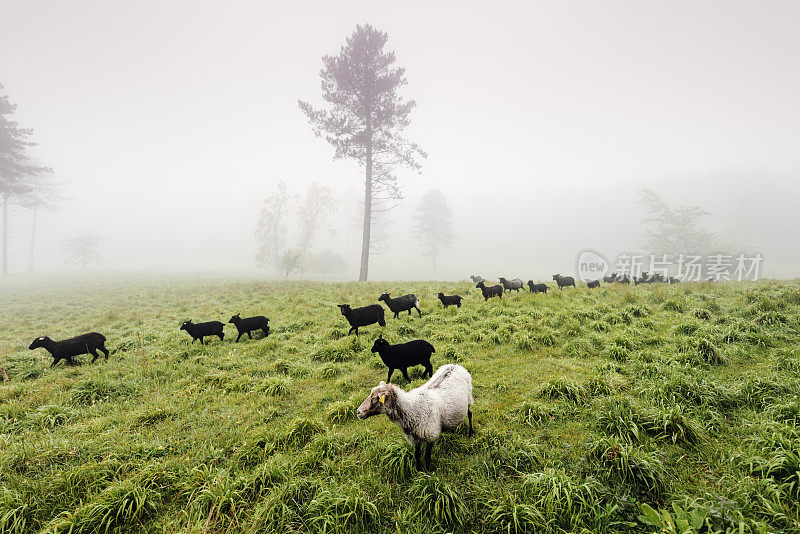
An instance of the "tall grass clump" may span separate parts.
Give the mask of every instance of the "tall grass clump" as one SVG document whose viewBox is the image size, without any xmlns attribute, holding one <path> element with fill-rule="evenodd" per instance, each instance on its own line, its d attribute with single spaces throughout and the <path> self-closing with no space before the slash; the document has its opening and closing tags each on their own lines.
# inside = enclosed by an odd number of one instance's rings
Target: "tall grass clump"
<svg viewBox="0 0 800 534">
<path fill-rule="evenodd" d="M 586 458 L 587 465 L 586 470 L 599 479 L 606 482 L 610 487 L 619 488 L 626 492 L 630 492 L 639 498 L 651 501 L 659 501 L 666 492 L 668 485 L 667 473 L 662 460 L 654 453 L 649 451 L 640 445 L 630 444 L 620 440 L 615 436 L 604 438 L 590 445 Z"/>
<path fill-rule="evenodd" d="M 456 526 L 463 526 L 466 522 L 468 509 L 459 492 L 434 474 L 420 473 L 414 480 L 409 489 L 409 495 L 414 502 L 415 518 L 424 521 L 429 524 L 435 524 L 447 528 L 452 528 Z"/>
</svg>

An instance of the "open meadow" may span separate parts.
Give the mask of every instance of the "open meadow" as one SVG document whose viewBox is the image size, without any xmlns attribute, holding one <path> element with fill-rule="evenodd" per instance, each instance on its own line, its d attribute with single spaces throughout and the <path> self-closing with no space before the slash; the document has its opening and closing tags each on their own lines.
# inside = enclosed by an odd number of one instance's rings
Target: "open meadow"
<svg viewBox="0 0 800 534">
<path fill-rule="evenodd" d="M 10 380 L 0 383 L 0 532 L 508 532 L 800 532 L 800 281 L 737 283 L 580 287 L 534 295 L 523 291 L 485 302 L 473 284 L 446 282 L 275 282 L 214 276 L 104 275 L 91 277 L 5 279 L 0 286 L 0 362 Z M 354 410 L 386 375 L 386 366 L 369 350 L 380 333 L 392 343 L 420 338 L 434 344 L 433 366 L 457 362 L 473 374 L 475 435 L 469 438 L 466 424 L 434 444 L 432 472 L 419 472 L 401 431 L 384 416 L 358 421 Z M 34 338 L 45 333 L 56 340 L 91 331 L 103 333 L 112 352 L 108 360 L 80 356 L 81 365 L 48 367 L 53 360 L 43 349 L 27 350 Z M 387 327 L 367 326 L 354 336 L 336 304 L 373 305 L 382 292 L 417 294 L 423 316 L 386 313 Z M 271 333 L 234 343 L 236 330 L 227 320 L 234 314 L 269 316 Z M 225 322 L 226 337 L 195 344 L 178 327 L 184 320 Z M 397 371 L 391 380 L 407 390 L 424 383 L 421 367 L 414 367 L 408 384 Z M 464 307 L 444 309 L 435 296 L 440 291 L 464 296 Z"/>
</svg>

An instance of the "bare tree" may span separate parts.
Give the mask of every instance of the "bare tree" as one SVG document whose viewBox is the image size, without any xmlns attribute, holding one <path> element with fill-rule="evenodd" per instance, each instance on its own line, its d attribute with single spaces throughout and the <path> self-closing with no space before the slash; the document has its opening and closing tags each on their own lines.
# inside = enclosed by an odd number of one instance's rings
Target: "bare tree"
<svg viewBox="0 0 800 534">
<path fill-rule="evenodd" d="M 279 264 L 281 256 L 281 251 L 286 241 L 286 229 L 284 221 L 288 208 L 290 197 L 285 183 L 280 181 L 275 192 L 265 200 L 264 205 L 260 213 L 255 232 L 256 239 L 258 246 L 256 254 L 256 265 L 260 268 L 267 268 L 271 266 L 277 271 L 281 270 Z"/>
<path fill-rule="evenodd" d="M 101 246 L 101 239 L 94 235 L 90 234 L 83 234 L 67 239 L 64 246 L 64 250 L 67 255 L 69 263 L 80 265 L 82 270 L 85 270 L 87 266 L 93 263 L 96 264 L 100 262 L 100 257 L 99 253 Z"/>
<path fill-rule="evenodd" d="M 289 249 L 280 255 L 278 263 L 278 267 L 285 276 L 286 280 L 290 275 L 302 272 L 303 267 L 304 255 L 303 251 L 296 249 Z"/>
<path fill-rule="evenodd" d="M 661 199 L 659 195 L 649 189 L 643 189 L 639 191 L 640 197 L 639 203 L 643 206 L 647 213 L 643 219 L 643 223 L 652 227 L 646 231 L 646 246 L 652 253 L 672 255 L 708 253 L 720 246 L 720 238 L 713 233 L 699 228 L 699 222 L 701 218 L 710 214 L 701 207 L 693 205 L 681 205 L 674 209 Z"/>
<path fill-rule="evenodd" d="M 309 185 L 304 202 L 299 206 L 297 211 L 299 222 L 299 243 L 298 247 L 304 255 L 308 254 L 312 246 L 318 232 L 325 219 L 335 212 L 338 204 L 335 198 L 333 190 L 329 187 L 321 186 L 318 183 L 314 182 Z"/>
<path fill-rule="evenodd" d="M 60 194 L 63 187 L 63 183 L 53 182 L 46 174 L 42 173 L 32 178 L 30 182 L 31 189 L 28 193 L 18 197 L 15 202 L 21 206 L 32 210 L 32 218 L 28 265 L 28 272 L 34 271 L 34 263 L 35 245 L 37 233 L 37 222 L 39 210 L 44 209 L 54 210 L 59 208 L 61 203 L 67 200 Z"/>
<path fill-rule="evenodd" d="M 358 25 L 337 56 L 323 56 L 323 68 L 320 74 L 323 99 L 330 104 L 330 109 L 316 109 L 306 102 L 299 101 L 300 107 L 308 118 L 316 135 L 323 136 L 335 149 L 334 158 L 352 158 L 364 167 L 365 177 L 362 247 L 359 281 L 368 280 L 373 211 L 391 209 L 401 194 L 394 171 L 401 166 L 419 169 L 418 158 L 427 156 L 420 147 L 400 135 L 410 122 L 410 112 L 416 106 L 413 100 L 405 101 L 396 91 L 407 83 L 404 67 L 394 68 L 395 54 L 383 51 L 389 35 L 368 25 Z"/>
<path fill-rule="evenodd" d="M 443 194 L 437 188 L 426 193 L 417 207 L 415 226 L 412 235 L 420 241 L 423 255 L 431 257 L 435 271 L 437 258 L 442 251 L 451 247 L 454 236 L 452 226 L 452 212 Z"/>
<path fill-rule="evenodd" d="M 2 272 L 5 276 L 8 272 L 9 201 L 30 193 L 33 189 L 31 178 L 49 170 L 31 163 L 26 149 L 36 144 L 28 139 L 32 134 L 32 130 L 20 128 L 17 123 L 9 118 L 16 109 L 16 105 L 10 103 L 7 96 L 0 94 L 0 197 L 2 213 Z M 0 83 L 0 91 L 4 87 Z"/>
</svg>

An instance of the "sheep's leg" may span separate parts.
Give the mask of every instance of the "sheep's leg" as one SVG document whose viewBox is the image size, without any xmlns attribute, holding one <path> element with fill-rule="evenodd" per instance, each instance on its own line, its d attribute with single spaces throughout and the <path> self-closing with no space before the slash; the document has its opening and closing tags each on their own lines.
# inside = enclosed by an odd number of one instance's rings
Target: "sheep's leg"
<svg viewBox="0 0 800 534">
<path fill-rule="evenodd" d="M 237 338 L 236 337 L 236 342 L 238 343 L 243 333 L 241 332 L 239 332 Z"/>
<path fill-rule="evenodd" d="M 388 372 L 387 381 L 387 383 L 390 383 L 392 374 L 393 374 L 394 368 L 390 368 Z"/>
<path fill-rule="evenodd" d="M 100 345 L 99 350 L 104 353 L 105 360 L 108 360 L 109 353 L 110 353 L 108 349 L 103 346 L 101 346 Z"/>
<path fill-rule="evenodd" d="M 433 372 L 433 368 L 431 363 L 429 361 L 426 366 L 426 371 L 429 377 L 432 377 Z"/>
<path fill-rule="evenodd" d="M 408 315 L 411 315 L 412 311 L 411 312 L 411 307 L 408 311 Z"/>
<path fill-rule="evenodd" d="M 411 380 L 408 374 L 407 373 L 407 368 L 403 368 L 402 371 L 403 375 L 406 380 L 406 381 L 410 382 Z"/>
<path fill-rule="evenodd" d="M 469 430 L 469 436 L 473 436 L 474 432 L 473 427 L 473 417 L 471 405 L 468 409 Z"/>
<path fill-rule="evenodd" d="M 417 469 L 422 472 L 422 468 L 420 460 L 421 444 L 422 443 L 417 443 L 415 446 L 415 458 Z"/>
<path fill-rule="evenodd" d="M 431 469 L 431 455 L 433 444 L 434 443 L 428 443 L 426 449 L 425 456 L 426 470 L 430 471 Z"/>
<path fill-rule="evenodd" d="M 348 335 L 354 331 L 355 327 L 351 327 L 348 332 Z"/>
<path fill-rule="evenodd" d="M 252 339 L 251 331 L 247 331 L 247 332 L 249 339 L 253 340 Z"/>
<path fill-rule="evenodd" d="M 421 311 L 419 307 L 416 307 L 417 312 L 418 310 L 419 317 L 421 317 Z M 409 310 L 409 314 L 411 313 Z"/>
<path fill-rule="evenodd" d="M 222 333 L 217 334 L 222 342 L 224 339 L 224 332 Z"/>
<path fill-rule="evenodd" d="M 267 337 L 268 335 L 268 328 L 263 328 L 265 329 L 262 329 L 264 333 L 264 337 Z"/>
<path fill-rule="evenodd" d="M 92 364 L 95 363 L 96 359 L 100 356 L 99 355 L 96 350 L 92 350 L 88 352 L 93 355 L 93 357 L 91 361 Z"/>
</svg>

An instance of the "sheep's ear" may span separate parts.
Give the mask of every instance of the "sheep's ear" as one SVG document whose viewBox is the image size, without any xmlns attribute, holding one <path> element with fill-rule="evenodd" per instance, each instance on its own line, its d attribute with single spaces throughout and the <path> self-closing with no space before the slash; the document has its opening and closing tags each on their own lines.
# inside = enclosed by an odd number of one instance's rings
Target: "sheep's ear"
<svg viewBox="0 0 800 534">
<path fill-rule="evenodd" d="M 379 386 L 381 386 L 385 385 L 385 382 L 383 381 L 382 380 L 379 384 Z"/>
<path fill-rule="evenodd" d="M 379 397 L 379 400 L 381 404 L 385 404 L 386 394 L 384 394 Z"/>
</svg>

